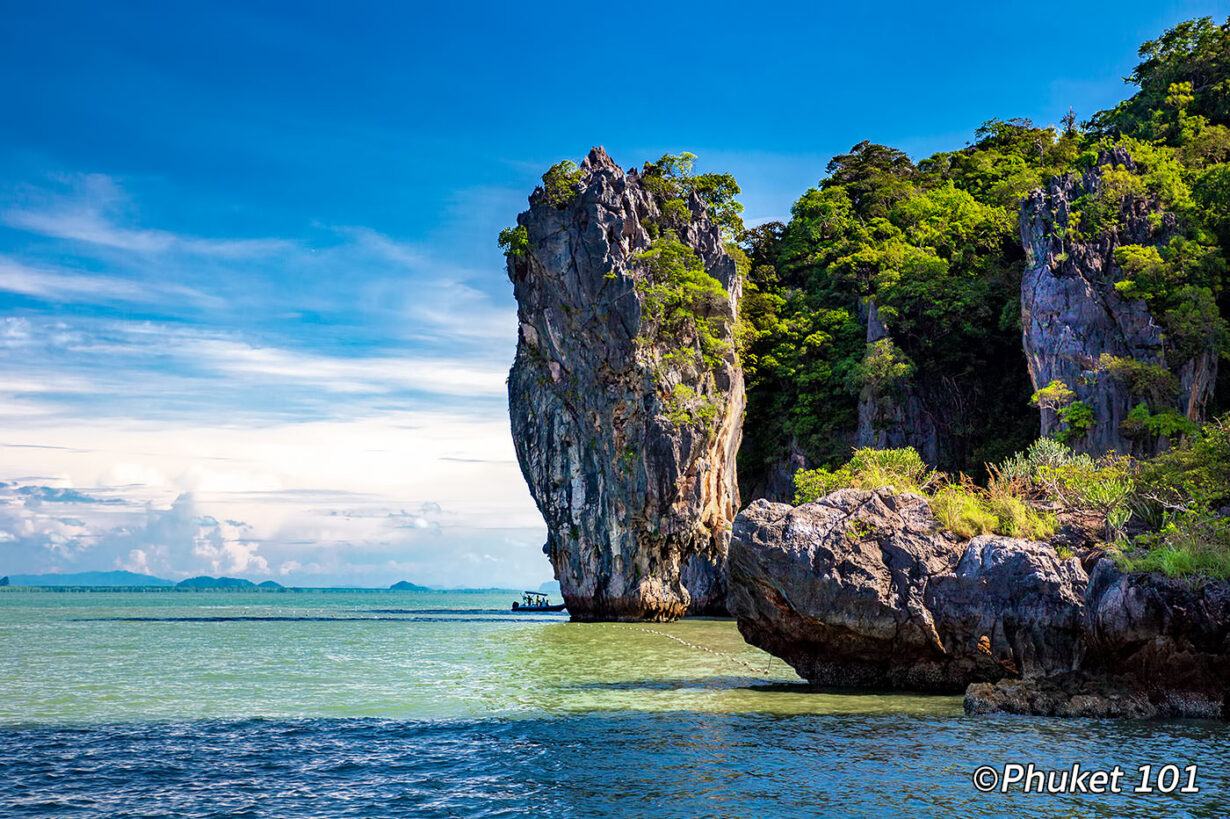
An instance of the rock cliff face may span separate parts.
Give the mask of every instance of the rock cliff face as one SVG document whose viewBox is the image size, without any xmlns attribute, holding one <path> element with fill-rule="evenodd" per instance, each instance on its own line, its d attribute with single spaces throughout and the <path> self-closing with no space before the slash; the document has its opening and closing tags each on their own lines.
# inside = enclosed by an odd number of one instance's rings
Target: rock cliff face
<svg viewBox="0 0 1230 819">
<path fill-rule="evenodd" d="M 859 394 L 858 427 L 855 437 L 855 446 L 879 449 L 909 447 L 914 447 L 928 464 L 939 464 L 941 459 L 940 435 L 931 412 L 925 404 L 914 384 L 908 383 L 899 386 L 886 395 L 878 395 L 868 386 Z M 881 320 L 875 303 L 870 301 L 860 311 L 867 330 L 866 340 L 868 345 L 891 339 L 891 335 Z"/>
<path fill-rule="evenodd" d="M 791 436 L 786 443 L 785 451 L 769 465 L 757 470 L 758 477 L 747 481 L 741 486 L 741 496 L 746 497 L 764 498 L 772 501 L 783 502 L 792 501 L 795 495 L 794 477 L 797 472 L 809 468 L 809 463 L 796 437 Z M 747 470 L 740 473 L 741 478 L 747 478 Z"/>
<path fill-rule="evenodd" d="M 528 249 L 508 259 L 520 319 L 517 353 L 508 381 L 512 430 L 520 467 L 550 530 L 545 547 L 570 612 L 575 619 L 670 620 L 685 614 L 724 612 L 726 557 L 730 525 L 739 504 L 735 467 L 744 403 L 743 380 L 732 341 L 742 283 L 700 198 L 691 197 L 684 225 L 676 213 L 670 217 L 679 241 L 696 256 L 725 293 L 699 307 L 717 341 L 705 356 L 696 333 L 667 333 L 650 321 L 645 296 L 655 284 L 644 255 L 667 220 L 638 171 L 622 171 L 601 148 L 595 148 L 584 162 L 574 196 L 557 208 L 539 188 L 517 223 L 527 231 Z"/>
<path fill-rule="evenodd" d="M 1140 399 L 1097 364 L 1103 354 L 1166 366 L 1163 332 L 1143 300 L 1122 298 L 1113 285 L 1124 278 L 1114 259 L 1115 249 L 1130 244 L 1160 246 L 1174 235 L 1178 227 L 1173 215 L 1150 219 L 1153 203 L 1135 196 L 1124 199 L 1116 226 L 1087 241 L 1068 237 L 1074 205 L 1083 196 L 1097 196 L 1103 182 L 1102 166 L 1110 165 L 1135 170 L 1131 156 L 1120 147 L 1100 155 L 1095 168 L 1081 175 L 1053 179 L 1045 190 L 1036 190 L 1022 202 L 1020 224 L 1022 240 L 1028 259 L 1021 290 L 1023 344 L 1035 390 L 1059 379 L 1093 410 L 1096 425 L 1085 435 L 1069 441 L 1074 448 L 1091 453 L 1114 451 L 1124 454 L 1149 455 L 1168 444 L 1165 440 L 1152 443 L 1127 437 L 1120 426 Z M 1217 378 L 1217 354 L 1212 351 L 1172 367 L 1180 385 L 1173 406 L 1193 421 L 1201 419 Z M 1041 412 L 1041 435 L 1050 435 L 1063 426 L 1054 409 L 1048 407 Z"/>
<path fill-rule="evenodd" d="M 1049 544 L 986 535 L 961 543 L 940 528 L 922 496 L 846 489 L 797 508 L 757 500 L 736 518 L 729 556 L 730 609 L 747 641 L 781 657 L 813 684 L 966 693 L 966 709 L 972 712 L 1006 711 L 1060 715 L 1225 717 L 1230 697 L 1230 581 L 1197 587 L 1147 574 L 1122 574 L 1108 558 L 1098 561 L 1089 576 L 1077 558 L 1061 560 Z"/>
</svg>

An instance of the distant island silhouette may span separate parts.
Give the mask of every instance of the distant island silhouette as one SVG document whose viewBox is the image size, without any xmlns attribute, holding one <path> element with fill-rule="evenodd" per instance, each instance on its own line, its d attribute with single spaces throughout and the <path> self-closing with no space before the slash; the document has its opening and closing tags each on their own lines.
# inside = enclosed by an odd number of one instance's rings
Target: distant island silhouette
<svg viewBox="0 0 1230 819">
<path fill-rule="evenodd" d="M 257 588 L 257 584 L 247 579 L 228 577 L 221 577 L 199 576 L 186 579 L 176 584 L 176 588 L 212 588 L 219 589 L 242 588 Z"/>
</svg>

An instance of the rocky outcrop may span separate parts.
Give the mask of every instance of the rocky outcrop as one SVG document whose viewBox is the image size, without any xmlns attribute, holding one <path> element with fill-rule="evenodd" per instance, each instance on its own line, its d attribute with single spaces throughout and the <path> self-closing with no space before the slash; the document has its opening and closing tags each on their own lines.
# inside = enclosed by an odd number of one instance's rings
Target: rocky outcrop
<svg viewBox="0 0 1230 819">
<path fill-rule="evenodd" d="M 966 709 L 973 713 L 1003 712 L 1063 716 L 1151 718 L 1155 717 L 1230 718 L 1230 581 L 1198 584 L 1146 573 L 1122 573 L 1111 560 L 1103 559 L 1093 569 L 1084 602 L 1083 632 L 1087 655 L 1078 672 L 1001 681 L 995 685 L 972 685 L 965 695 Z"/>
<path fill-rule="evenodd" d="M 800 675 L 817 685 L 965 693 L 970 713 L 998 711 L 1087 716 L 1224 716 L 1230 688 L 1230 581 L 1196 586 L 1147 574 L 1122 574 L 1108 558 L 1098 561 L 1089 576 L 1077 558 L 1061 559 L 1049 544 L 985 535 L 963 543 L 941 529 L 921 495 L 845 489 L 798 508 L 757 500 L 736 518 L 729 556 L 730 609 L 745 640 L 789 662 Z"/>
<path fill-rule="evenodd" d="M 1105 165 L 1135 171 L 1133 159 L 1122 147 L 1101 153 L 1093 170 L 1052 180 L 1045 190 L 1035 190 L 1021 202 L 1020 236 L 1029 260 L 1021 284 L 1021 312 L 1024 348 L 1035 390 L 1059 380 L 1093 410 L 1095 425 L 1085 434 L 1069 441 L 1074 448 L 1091 453 L 1110 451 L 1148 456 L 1169 443 L 1129 437 L 1122 426 L 1129 413 L 1142 400 L 1098 364 L 1103 354 L 1166 367 L 1163 331 L 1143 300 L 1122 298 L 1113 285 L 1124 278 L 1114 259 L 1115 250 L 1125 245 L 1162 245 L 1178 232 L 1174 215 L 1160 212 L 1155 203 L 1138 196 L 1125 196 L 1114 224 L 1090 238 L 1081 238 L 1079 218 L 1072 218 L 1081 197 L 1096 198 L 1102 188 Z M 1217 352 L 1213 349 L 1186 362 L 1169 362 L 1179 384 L 1172 406 L 1195 422 L 1202 419 L 1217 377 Z M 1065 427 L 1053 406 L 1041 410 L 1041 434 L 1046 437 Z"/>
<path fill-rule="evenodd" d="M 939 464 L 941 459 L 940 435 L 932 413 L 921 397 L 915 384 L 907 382 L 879 388 L 875 385 L 867 385 L 860 391 L 858 411 L 858 427 L 855 436 L 855 446 L 879 449 L 913 447 L 928 464 Z M 860 307 L 860 315 L 866 328 L 866 341 L 869 350 L 879 342 L 891 342 L 891 335 L 881 319 L 874 301 L 869 300 Z"/>
<path fill-rule="evenodd" d="M 508 269 L 518 305 L 520 337 L 508 384 L 513 435 L 520 467 L 549 529 L 546 551 L 574 619 L 670 620 L 689 612 L 724 612 L 726 556 L 730 523 L 739 505 L 735 466 L 744 406 L 743 379 L 732 344 L 741 281 L 703 202 L 693 195 L 683 225 L 677 212 L 667 219 L 637 170 L 623 172 L 600 147 L 586 158 L 572 195 L 556 206 L 541 188 L 530 197 L 530 208 L 517 218 L 529 242 L 524 252 L 510 255 Z M 725 293 L 700 307 L 717 339 L 704 356 L 697 334 L 661 333 L 646 313 L 646 292 L 654 283 L 643 255 L 667 221 Z"/>
<path fill-rule="evenodd" d="M 967 689 L 964 699 L 964 710 L 970 714 L 1007 713 L 1059 717 L 1146 719 L 1160 717 L 1208 716 L 1216 718 L 1218 713 L 1206 714 L 1203 709 L 1191 710 L 1180 699 L 1172 704 L 1166 703 L 1164 689 L 1160 702 L 1151 701 L 1149 692 L 1131 679 L 1074 672 L 1041 677 L 1002 680 L 996 683 L 974 683 Z"/>
<path fill-rule="evenodd" d="M 1079 657 L 1074 638 L 1080 631 L 1080 604 L 1087 579 L 1077 560 L 1061 561 L 1048 545 L 984 535 L 963 544 L 939 527 L 925 498 L 916 494 L 846 489 L 800 507 L 756 501 L 736 518 L 729 560 L 730 608 L 746 640 L 784 659 L 814 684 L 952 692 L 963 691 L 971 681 L 992 681 L 1024 671 L 1074 667 Z"/>
<path fill-rule="evenodd" d="M 1104 559 L 1093 570 L 1086 599 L 1086 626 L 1090 657 L 1084 669 L 1132 681 L 1145 692 L 1158 714 L 1230 718 L 1230 581 L 1199 583 L 1147 573 L 1122 573 L 1113 561 Z"/>
</svg>

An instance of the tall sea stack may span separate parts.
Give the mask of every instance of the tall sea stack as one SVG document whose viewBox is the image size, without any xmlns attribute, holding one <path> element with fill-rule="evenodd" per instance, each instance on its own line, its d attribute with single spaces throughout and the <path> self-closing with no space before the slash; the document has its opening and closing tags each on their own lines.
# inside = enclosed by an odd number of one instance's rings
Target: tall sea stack
<svg viewBox="0 0 1230 819">
<path fill-rule="evenodd" d="M 577 172 L 563 172 L 530 195 L 530 208 L 518 216 L 517 239 L 509 244 L 508 267 L 519 310 L 519 344 L 508 382 L 512 431 L 520 467 L 549 529 L 546 551 L 574 620 L 672 620 L 686 613 L 722 613 L 725 605 L 725 565 L 731 524 L 739 505 L 735 469 L 744 405 L 744 384 L 734 343 L 741 279 L 703 200 L 695 194 L 667 201 L 638 170 L 622 171 L 601 148 L 594 148 Z"/>
</svg>

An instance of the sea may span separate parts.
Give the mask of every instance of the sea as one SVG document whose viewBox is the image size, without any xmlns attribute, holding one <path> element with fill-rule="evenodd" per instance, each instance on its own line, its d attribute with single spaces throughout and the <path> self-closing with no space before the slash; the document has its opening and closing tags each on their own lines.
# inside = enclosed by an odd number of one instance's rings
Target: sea
<svg viewBox="0 0 1230 819">
<path fill-rule="evenodd" d="M 0 817 L 922 817 L 1230 817 L 1230 726 L 1220 722 L 1076 720 L 964 716 L 960 697 L 813 690 L 780 661 L 746 644 L 730 620 L 690 619 L 671 624 L 576 624 L 565 615 L 512 613 L 513 592 L 241 591 L 59 592 L 0 589 Z M 1124 770 L 1122 794 L 1026 793 L 1019 786 L 985 791 L 988 767 L 1002 781 L 1012 764 L 1043 769 Z M 1193 792 L 1133 792 L 1143 764 L 1155 773 L 1166 766 L 1195 767 Z"/>
</svg>

